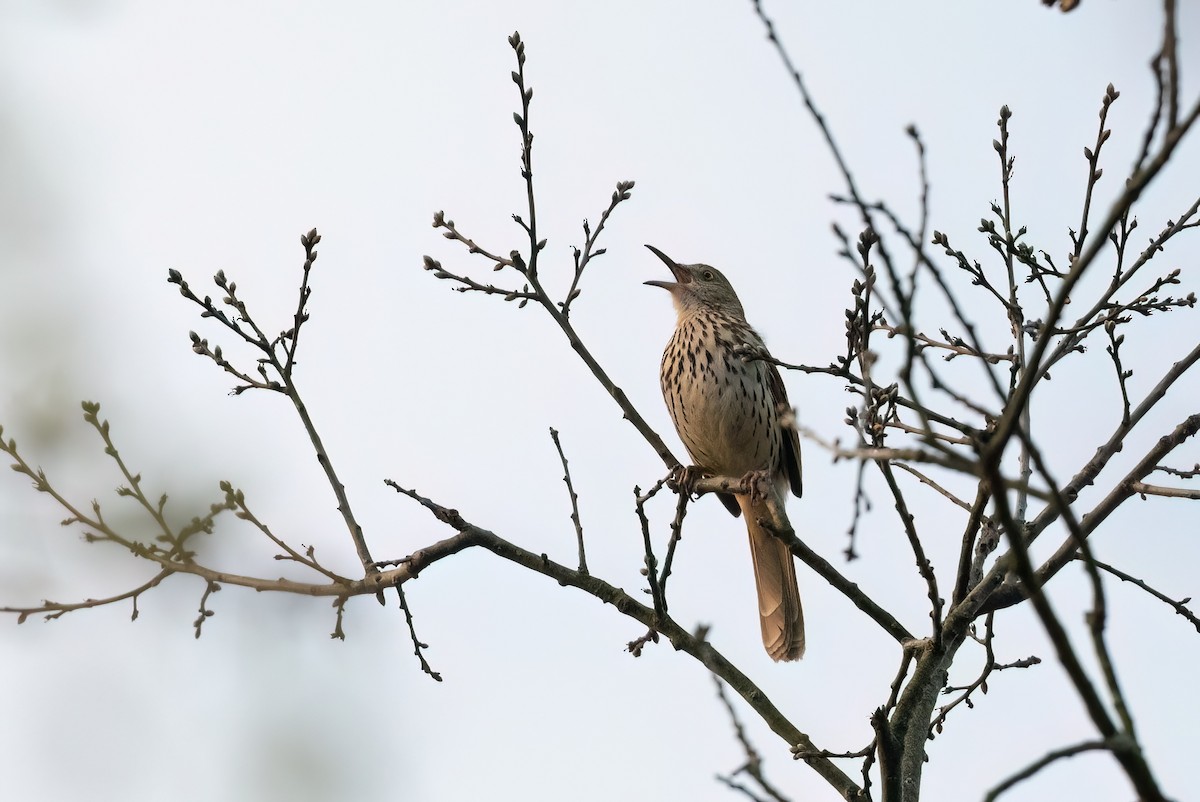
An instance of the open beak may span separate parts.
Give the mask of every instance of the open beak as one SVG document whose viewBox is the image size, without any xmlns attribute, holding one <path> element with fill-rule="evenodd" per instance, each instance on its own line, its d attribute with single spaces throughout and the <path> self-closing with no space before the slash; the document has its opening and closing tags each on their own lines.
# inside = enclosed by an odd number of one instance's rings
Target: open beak
<svg viewBox="0 0 1200 802">
<path fill-rule="evenodd" d="M 682 284 L 688 283 L 689 277 L 685 271 L 676 263 L 660 250 L 652 245 L 646 244 L 645 246 L 665 263 L 671 271 L 676 280 L 675 282 L 656 280 L 643 282 L 647 285 L 660 287 L 669 290 L 674 290 Z"/>
</svg>

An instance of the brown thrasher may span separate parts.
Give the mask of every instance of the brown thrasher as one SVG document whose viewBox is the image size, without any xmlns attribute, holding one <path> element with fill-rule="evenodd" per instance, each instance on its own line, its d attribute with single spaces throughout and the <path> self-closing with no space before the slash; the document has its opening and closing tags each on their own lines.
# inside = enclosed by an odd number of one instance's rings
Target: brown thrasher
<svg viewBox="0 0 1200 802">
<path fill-rule="evenodd" d="M 699 472 L 710 475 L 743 477 L 744 492 L 717 495 L 732 514 L 746 517 L 758 597 L 761 631 L 765 649 L 774 661 L 802 658 L 805 647 L 803 615 L 792 556 L 788 546 L 758 523 L 768 517 L 764 492 L 773 493 L 781 512 L 788 487 L 796 497 L 801 496 L 802 482 L 799 439 L 795 427 L 782 425 L 781 417 L 790 411 L 784 385 L 775 365 L 761 359 L 747 360 L 745 352 L 767 354 L 763 340 L 747 322 L 742 305 L 729 281 L 716 269 L 704 264 L 680 265 L 656 248 L 646 246 L 670 268 L 675 280 L 644 282 L 670 290 L 678 316 L 677 326 L 663 354 L 660 371 L 661 388 L 673 422 L 696 467 L 684 471 L 683 492 L 688 492 L 687 476 Z"/>
</svg>

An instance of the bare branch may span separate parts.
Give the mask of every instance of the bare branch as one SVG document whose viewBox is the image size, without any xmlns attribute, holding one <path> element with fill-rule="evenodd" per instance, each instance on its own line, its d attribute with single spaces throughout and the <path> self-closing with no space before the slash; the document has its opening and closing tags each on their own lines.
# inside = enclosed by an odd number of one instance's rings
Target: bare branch
<svg viewBox="0 0 1200 802">
<path fill-rule="evenodd" d="M 214 612 L 207 607 L 207 602 L 212 594 L 218 592 L 222 589 L 220 585 L 213 581 L 209 581 L 201 597 L 199 608 L 199 615 L 193 624 L 195 632 L 195 638 L 200 639 L 202 632 L 202 627 L 206 620 L 214 615 Z"/>
<path fill-rule="evenodd" d="M 438 520 L 455 529 L 458 536 L 442 542 L 458 541 L 467 546 L 480 547 L 499 557 L 554 580 L 560 585 L 576 588 L 615 608 L 619 612 L 658 632 L 669 640 L 674 648 L 695 658 L 743 698 L 768 726 L 788 744 L 816 750 L 809 736 L 795 727 L 757 686 L 701 636 L 689 633 L 668 615 L 661 616 L 652 608 L 638 602 L 624 591 L 592 575 L 586 575 L 550 560 L 547 555 L 529 552 L 489 531 L 467 522 L 457 510 L 446 507 L 388 480 L 388 485 L 426 507 Z M 805 761 L 847 800 L 861 799 L 861 789 L 827 758 L 805 757 Z"/>
<path fill-rule="evenodd" d="M 295 562 L 320 573 L 336 583 L 349 584 L 352 580 L 341 576 L 323 567 L 315 558 L 315 549 L 311 546 L 307 548 L 305 554 L 301 554 L 277 536 L 249 510 L 245 502 L 244 493 L 240 490 L 235 490 L 229 482 L 223 481 L 219 484 L 226 495 L 226 506 L 234 511 L 237 518 L 248 521 L 283 551 L 284 555 L 276 555 L 275 559 Z"/>
<path fill-rule="evenodd" d="M 1084 742 L 1053 751 L 996 785 L 984 798 L 984 802 L 993 802 L 1003 793 L 1023 781 L 1030 778 L 1049 765 L 1061 759 L 1071 757 L 1087 751 L 1104 750 L 1112 750 L 1112 742 L 1108 740 L 1097 740 Z"/>
<path fill-rule="evenodd" d="M 1115 509 L 1136 492 L 1132 487 L 1133 482 L 1142 480 L 1153 468 L 1155 464 L 1168 455 L 1179 445 L 1200 431 L 1200 413 L 1188 417 L 1169 434 L 1159 439 L 1157 443 L 1093 509 L 1079 519 L 1081 532 L 1085 537 L 1091 534 Z M 1074 537 L 1068 537 L 1055 553 L 1036 570 L 1038 583 L 1043 584 L 1074 558 L 1077 548 Z M 992 604 L 997 609 L 1020 600 L 1021 588 L 1013 588 L 1016 598 L 1006 594 L 995 599 Z M 1063 497 L 1069 501 L 1072 497 L 1063 492 Z"/>
<path fill-rule="evenodd" d="M 1169 130 L 1158 152 L 1146 165 L 1130 176 L 1121 194 L 1114 203 L 1098 230 L 1105 235 L 1092 237 L 1076 258 L 1047 311 L 1045 326 L 1053 326 L 1062 313 L 1073 289 L 1105 246 L 1107 235 L 1140 195 L 1143 190 L 1168 162 L 1180 140 L 1200 116 L 1200 99 L 1184 120 Z M 1010 396 L 1004 413 L 997 422 L 994 434 L 987 446 L 985 460 L 997 460 L 1015 431 L 1021 411 L 1025 408 L 1034 386 L 1044 374 L 1043 361 L 1050 343 L 1051 337 L 1039 337 L 1036 341 L 1021 380 Z"/>
<path fill-rule="evenodd" d="M 1159 801 L 1164 798 L 1133 734 L 1132 727 L 1103 642 L 1103 595 L 1097 586 L 1092 625 L 1093 636 L 1109 687 L 1124 725 L 1123 731 L 1116 727 L 1074 650 L 1064 628 L 1054 612 L 1036 576 L 1027 548 L 1024 527 L 1017 527 L 1005 492 L 994 492 L 993 497 L 998 517 L 1005 529 L 1010 545 L 1011 564 L 1028 590 L 1030 600 L 1052 643 L 1059 659 L 1097 729 L 1107 742 L 1121 746 L 1113 749 L 1114 755 L 1143 799 Z M 1086 549 L 1086 537 L 1068 510 L 1063 509 L 1075 547 Z M 993 487 L 999 486 L 999 478 L 994 465 L 989 464 Z M 1041 463 L 1036 451 L 1031 451 L 1034 461 Z M 1044 465 L 1038 468 L 1045 474 Z"/>
<path fill-rule="evenodd" d="M 835 443 L 830 443 L 824 440 L 814 431 L 800 426 L 800 434 L 834 454 L 835 461 L 843 459 L 864 460 L 887 460 L 897 465 L 906 462 L 933 464 L 962 474 L 979 477 L 981 468 L 977 462 L 956 455 L 950 456 L 914 448 L 867 447 L 845 448 Z M 1031 487 L 1021 481 L 1004 478 L 1002 481 L 1005 488 L 1022 490 L 1039 499 L 1048 500 L 1049 496 L 1045 491 Z"/>
<path fill-rule="evenodd" d="M 1200 463 L 1196 463 L 1193 468 L 1188 470 L 1171 468 L 1167 466 L 1156 466 L 1153 470 L 1159 471 L 1182 478 L 1187 479 L 1195 478 L 1200 475 Z"/>
<path fill-rule="evenodd" d="M 337 508 L 342 517 L 365 573 L 369 574 L 376 569 L 361 527 L 356 519 L 345 491 L 313 421 L 293 379 L 293 369 L 300 327 L 309 317 L 306 306 L 311 291 L 308 285 L 311 270 L 317 258 L 316 244 L 322 239 L 314 228 L 300 239 L 305 252 L 299 301 L 292 328 L 270 341 L 249 313 L 246 304 L 237 296 L 237 286 L 220 271 L 214 277 L 214 283 L 227 294 L 222 302 L 238 314 L 232 319 L 214 305 L 210 298 L 198 299 L 178 270 L 169 271 L 168 282 L 178 284 L 182 295 L 203 308 L 202 316 L 215 318 L 262 354 L 256 364 L 263 381 L 252 380 L 246 371 L 239 371 L 223 359 L 219 347 L 210 351 L 205 341 L 192 332 L 193 350 L 214 360 L 217 364 L 246 383 L 234 391 L 239 393 L 247 389 L 267 389 L 285 394 L 294 406 L 338 504 Z M 251 328 L 252 335 L 242 328 L 242 322 Z M 268 366 L 277 378 L 269 377 Z"/>
<path fill-rule="evenodd" d="M 943 341 L 935 340 L 922 333 L 909 334 L 893 326 L 881 324 L 874 326 L 874 330 L 886 332 L 891 337 L 900 336 L 909 337 L 921 345 L 936 349 L 944 350 L 950 352 L 942 358 L 946 361 L 952 360 L 957 356 L 969 356 L 979 358 L 990 364 L 997 364 L 1001 362 L 1011 362 L 1016 359 L 1013 353 L 999 354 L 991 354 L 978 351 L 961 338 L 950 336 L 944 328 L 940 333 L 947 339 Z"/>
<path fill-rule="evenodd" d="M 1177 601 L 1160 592 L 1143 581 L 1106 563 L 1092 559 L 1095 566 L 1126 582 L 1130 582 L 1173 608 L 1175 612 L 1187 620 L 1200 632 L 1200 620 L 1186 605 L 1191 601 L 1191 597 L 1186 597 Z M 1079 555 L 1074 559 L 1083 559 Z"/>
<path fill-rule="evenodd" d="M 658 563 L 653 551 L 649 522 L 644 509 L 645 500 L 641 494 L 640 488 L 635 486 L 634 493 L 636 503 L 635 507 L 641 530 L 644 547 L 644 565 L 640 572 L 646 577 L 657 620 L 666 619 L 667 608 L 659 580 Z"/>
<path fill-rule="evenodd" d="M 1121 422 L 1093 456 L 1061 489 L 1061 496 L 1072 503 L 1084 488 L 1091 485 L 1113 456 L 1122 450 L 1126 436 L 1166 395 L 1169 388 L 1200 359 L 1200 343 L 1172 366 L 1131 413 L 1128 422 Z M 1189 437 L 1190 424 L 1185 422 L 1166 438 L 1161 438 L 1147 457 L 1117 485 L 1101 503 L 1081 519 L 1085 530 L 1090 532 L 1132 493 L 1128 483 L 1143 480 L 1177 445 Z M 972 590 L 973 603 L 961 609 L 965 613 L 983 604 L 983 611 L 1005 607 L 1022 601 L 1025 597 L 1018 587 L 1010 587 L 992 596 L 1003 576 L 1003 571 L 998 564 L 991 571 L 987 580 L 983 582 L 987 589 Z M 1030 542 L 1060 517 L 1060 510 L 1054 505 L 1048 505 L 1028 527 Z M 1072 559 L 1074 553 L 1067 543 L 1038 571 L 1044 582 Z"/>
<path fill-rule="evenodd" d="M 566 485 L 572 509 L 572 513 L 570 517 L 575 529 L 577 540 L 579 560 L 578 570 L 584 574 L 588 573 L 585 550 L 583 530 L 578 505 L 578 496 L 574 489 L 567 460 L 561 445 L 558 431 L 552 427 L 549 430 L 553 442 L 560 458 L 564 472 L 563 480 Z"/>
<path fill-rule="evenodd" d="M 604 254 L 606 249 L 595 249 L 596 241 L 606 224 L 611 214 L 621 202 L 628 200 L 632 196 L 630 191 L 635 185 L 634 181 L 622 181 L 617 183 L 616 189 L 613 193 L 609 205 L 602 214 L 595 230 L 591 230 L 588 221 L 584 219 L 583 226 L 585 240 L 583 248 L 573 248 L 575 270 L 573 278 L 564 300 L 558 304 L 566 317 L 569 313 L 571 304 L 580 294 L 579 283 L 584 271 L 591 259 Z"/>
<path fill-rule="evenodd" d="M 1200 488 L 1182 488 L 1148 484 L 1141 481 L 1135 481 L 1130 484 L 1130 489 L 1144 499 L 1149 495 L 1200 500 Z"/>
<path fill-rule="evenodd" d="M 660 584 L 664 589 L 672 570 L 673 561 L 678 543 L 682 540 L 682 526 L 687 510 L 689 499 L 685 494 L 677 494 L 676 513 L 670 525 L 671 535 L 666 555 L 664 560 L 660 577 Z M 654 487 L 655 493 L 667 480 L 663 479 Z"/>
<path fill-rule="evenodd" d="M 942 614 L 945 601 L 941 598 L 933 567 L 926 554 L 924 547 L 916 530 L 913 516 L 909 510 L 907 503 L 891 468 L 891 464 L 880 459 L 877 464 L 892 494 L 896 509 L 913 553 L 920 575 L 926 584 L 928 597 L 930 604 L 930 617 L 932 625 L 932 635 L 935 648 L 940 647 L 942 635 Z"/>
<path fill-rule="evenodd" d="M 961 704 L 970 709 L 975 708 L 971 696 L 977 690 L 986 695 L 988 691 L 988 680 L 992 673 L 1017 668 L 1028 668 L 1041 663 L 1041 659 L 1034 656 L 1003 664 L 996 662 L 994 651 L 993 613 L 985 617 L 985 635 L 981 638 L 973 634 L 974 626 L 971 635 L 972 639 L 977 641 L 985 648 L 985 657 L 983 666 L 978 676 L 966 686 L 947 686 L 941 691 L 945 694 L 959 693 L 957 697 L 950 702 L 938 708 L 937 715 L 930 724 L 930 738 L 943 732 L 944 725 L 950 712 Z"/>
<path fill-rule="evenodd" d="M 753 800 L 774 800 L 774 802 L 790 802 L 764 775 L 761 757 L 751 742 L 731 702 L 725 692 L 723 682 L 714 674 L 713 680 L 720 700 L 728 715 L 736 737 L 744 752 L 746 760 L 744 764 L 727 776 L 718 775 L 718 779 L 728 787 L 740 791 Z M 761 798 L 732 779 L 739 774 L 745 774 L 753 779 L 767 796 Z"/>
<path fill-rule="evenodd" d="M 405 616 L 405 620 L 413 647 L 413 653 L 418 659 L 421 671 L 437 682 L 443 682 L 442 674 L 434 670 L 424 655 L 424 651 L 428 648 L 428 644 L 421 641 L 416 633 L 414 619 L 405 594 L 398 584 L 396 588 L 400 606 Z M 339 600 L 339 604 L 344 606 L 344 601 Z M 340 615 L 338 628 L 340 631 Z"/>
<path fill-rule="evenodd" d="M 926 475 L 907 464 L 902 462 L 896 462 L 893 466 L 914 476 L 923 484 L 929 486 L 952 503 L 969 512 L 973 509 L 967 502 L 951 493 L 946 489 Z"/>
<path fill-rule="evenodd" d="M 45 613 L 45 621 L 54 620 L 69 612 L 103 606 L 126 600 L 132 600 L 131 622 L 139 617 L 138 599 L 142 593 L 156 587 L 166 578 L 175 572 L 164 568 L 148 581 L 131 590 L 108 597 L 97 599 L 89 599 L 76 603 L 61 603 L 45 600 L 39 605 L 29 607 L 9 606 L 0 607 L 0 612 L 18 614 L 18 624 L 24 623 L 30 615 Z"/>
<path fill-rule="evenodd" d="M 526 216 L 512 216 L 528 237 L 528 253 L 525 257 L 515 249 L 505 258 L 485 250 L 459 231 L 452 220 L 448 220 L 442 211 L 435 213 L 433 226 L 444 230 L 443 236 L 467 246 L 468 252 L 480 254 L 493 263 L 494 271 L 512 267 L 528 281 L 523 290 L 506 290 L 482 284 L 444 269 L 438 261 L 426 255 L 424 267 L 439 278 L 450 279 L 460 284 L 459 291 L 477 291 L 519 301 L 519 307 L 533 300 L 542 307 L 564 334 L 572 348 L 620 408 L 624 415 L 671 470 L 681 464 L 586 347 L 569 320 L 570 305 L 578 294 L 578 283 L 583 270 L 589 260 L 601 254 L 603 250 L 594 250 L 596 242 L 610 215 L 618 205 L 631 197 L 634 181 L 619 181 L 610 203 L 595 231 L 589 231 L 585 226 L 586 239 L 583 251 L 577 252 L 574 278 L 563 302 L 553 300 L 544 286 L 538 269 L 540 252 L 545 248 L 546 239 L 538 239 L 536 205 L 533 179 L 532 154 L 533 136 L 529 127 L 529 111 L 534 89 L 527 86 L 524 71 L 526 47 L 517 32 L 508 38 L 517 59 L 518 69 L 511 74 L 521 97 L 521 111 L 513 115 L 521 136 L 521 173 L 526 192 Z"/>
<path fill-rule="evenodd" d="M 827 561 L 797 538 L 784 513 L 778 508 L 774 499 L 769 497 L 765 503 L 772 520 L 761 522 L 768 530 L 788 544 L 794 555 L 849 599 L 852 603 L 866 614 L 900 644 L 914 640 L 913 635 L 889 613 L 874 601 L 854 583 L 847 579 Z M 712 492 L 734 493 L 742 481 L 731 477 L 705 477 L 696 482 L 695 489 L 699 493 Z"/>
</svg>

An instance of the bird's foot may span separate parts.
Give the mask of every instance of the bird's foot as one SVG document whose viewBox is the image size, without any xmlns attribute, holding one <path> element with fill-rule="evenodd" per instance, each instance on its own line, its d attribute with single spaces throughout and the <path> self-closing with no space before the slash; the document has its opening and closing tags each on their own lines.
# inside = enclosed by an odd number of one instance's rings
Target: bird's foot
<svg viewBox="0 0 1200 802">
<path fill-rule="evenodd" d="M 704 471 L 699 467 L 694 465 L 684 466 L 680 465 L 675 467 L 668 481 L 668 486 L 680 493 L 690 498 L 696 495 L 695 486 L 705 475 Z"/>
<path fill-rule="evenodd" d="M 739 493 L 750 497 L 752 502 L 761 502 L 767 500 L 772 488 L 772 479 L 771 472 L 767 470 L 748 471 L 740 481 Z"/>
</svg>

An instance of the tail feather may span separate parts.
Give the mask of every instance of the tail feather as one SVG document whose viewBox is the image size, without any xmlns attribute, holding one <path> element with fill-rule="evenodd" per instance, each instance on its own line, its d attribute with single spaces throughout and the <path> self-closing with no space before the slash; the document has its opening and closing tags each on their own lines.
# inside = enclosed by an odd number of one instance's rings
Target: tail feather
<svg viewBox="0 0 1200 802">
<path fill-rule="evenodd" d="M 737 496 L 738 501 L 743 510 L 748 530 L 758 598 L 761 630 L 764 645 L 770 657 L 776 661 L 800 660 L 805 650 L 804 622 L 793 558 L 786 544 L 758 524 L 757 519 L 767 517 L 763 504 L 755 504 L 746 496 Z"/>
</svg>

